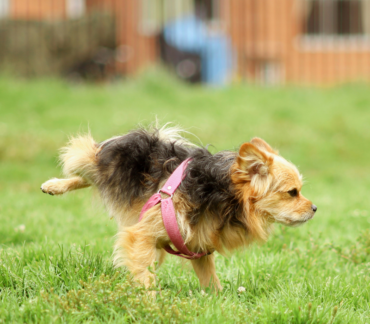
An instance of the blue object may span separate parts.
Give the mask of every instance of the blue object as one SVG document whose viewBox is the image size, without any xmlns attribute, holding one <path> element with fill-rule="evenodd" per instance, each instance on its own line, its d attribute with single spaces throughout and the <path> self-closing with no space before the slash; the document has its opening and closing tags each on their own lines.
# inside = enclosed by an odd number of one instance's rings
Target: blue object
<svg viewBox="0 0 370 324">
<path fill-rule="evenodd" d="M 200 55 L 201 61 L 202 82 L 217 86 L 225 85 L 230 78 L 232 67 L 232 47 L 228 36 L 221 33 L 209 33 L 206 24 L 192 14 L 178 19 L 167 24 L 164 29 L 164 38 L 167 43 L 181 51 L 184 51 Z"/>
</svg>

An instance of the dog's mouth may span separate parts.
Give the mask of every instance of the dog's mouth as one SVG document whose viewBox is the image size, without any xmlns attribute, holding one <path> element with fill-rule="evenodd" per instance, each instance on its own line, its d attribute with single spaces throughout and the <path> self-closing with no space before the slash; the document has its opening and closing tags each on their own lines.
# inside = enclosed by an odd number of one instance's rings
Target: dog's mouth
<svg viewBox="0 0 370 324">
<path fill-rule="evenodd" d="M 276 217 L 275 220 L 276 222 L 290 227 L 297 227 L 307 222 L 314 217 L 315 213 L 307 213 L 309 214 L 304 215 L 299 219 L 293 219 L 290 217 L 286 217 L 278 219 Z"/>
<path fill-rule="evenodd" d="M 308 221 L 309 220 L 305 220 L 301 221 L 294 221 L 289 224 L 287 224 L 288 226 L 293 227 L 298 227 L 302 225 Z"/>
<path fill-rule="evenodd" d="M 276 220 L 277 223 L 287 226 L 292 227 L 297 227 L 302 225 L 308 221 L 303 221 L 297 220 L 293 221 L 288 219 L 286 220 Z"/>
</svg>

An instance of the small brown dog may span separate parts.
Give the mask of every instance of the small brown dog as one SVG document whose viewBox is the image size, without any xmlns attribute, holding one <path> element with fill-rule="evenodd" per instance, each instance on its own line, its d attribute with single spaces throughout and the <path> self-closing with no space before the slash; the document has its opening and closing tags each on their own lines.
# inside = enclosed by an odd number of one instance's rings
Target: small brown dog
<svg viewBox="0 0 370 324">
<path fill-rule="evenodd" d="M 212 155 L 206 148 L 197 146 L 184 139 L 175 127 L 148 130 L 139 129 L 122 136 L 115 137 L 98 144 L 88 135 L 72 139 L 61 155 L 64 173 L 68 179 L 52 179 L 44 183 L 41 188 L 43 192 L 56 195 L 93 185 L 97 187 L 111 215 L 116 218 L 119 228 L 118 239 L 115 246 L 115 266 L 126 266 L 141 283 L 148 287 L 154 282 L 154 275 L 148 268 L 154 265 L 157 259 L 159 266 L 163 261 L 166 253 L 162 248 L 171 243 L 163 224 L 160 205 L 156 205 L 146 212 L 142 221 L 138 222 L 140 211 L 150 196 L 159 190 L 172 172 L 187 158 L 192 158 L 183 181 L 173 196 L 173 201 L 180 231 L 189 250 L 194 252 L 217 251 L 222 254 L 257 240 L 266 240 L 274 221 L 293 227 L 303 224 L 314 216 L 317 207 L 301 194 L 302 180 L 297 168 L 283 158 L 262 139 L 256 138 L 240 146 L 239 152 L 225 151 Z M 195 271 L 199 278 L 201 286 L 222 289 L 215 271 L 214 255 L 210 254 L 191 261 Z"/>
</svg>

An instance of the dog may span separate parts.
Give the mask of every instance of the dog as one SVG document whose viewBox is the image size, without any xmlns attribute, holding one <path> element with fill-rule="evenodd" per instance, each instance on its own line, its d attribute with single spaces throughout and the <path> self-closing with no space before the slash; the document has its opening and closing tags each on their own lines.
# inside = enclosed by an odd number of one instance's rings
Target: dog
<svg viewBox="0 0 370 324">
<path fill-rule="evenodd" d="M 72 138 L 67 147 L 62 149 L 61 161 L 66 179 L 52 179 L 42 184 L 41 190 L 51 195 L 60 195 L 73 190 L 94 186 L 98 189 L 101 197 L 111 216 L 115 218 L 119 228 L 114 250 L 114 264 L 119 267 L 124 265 L 133 274 L 135 279 L 148 288 L 155 283 L 155 275 L 150 267 L 158 266 L 164 261 L 166 253 L 164 247 L 172 244 L 163 224 L 160 204 L 154 206 L 145 212 L 143 219 L 139 222 L 139 215 L 146 201 L 159 190 L 174 171 L 184 160 L 191 158 L 182 182 L 174 194 L 172 199 L 181 236 L 189 250 L 195 252 L 216 251 L 222 254 L 246 246 L 255 241 L 266 241 L 274 222 L 294 227 L 303 224 L 312 218 L 318 208 L 301 194 L 302 177 L 296 167 L 282 157 L 268 144 L 260 138 L 255 138 L 241 145 L 238 151 L 222 151 L 212 155 L 205 147 L 196 145 L 181 136 L 181 131 L 176 127 L 146 128 L 140 128 L 121 136 L 114 137 L 100 143 L 95 142 L 90 134 Z M 216 290 L 222 290 L 221 285 L 216 273 L 213 253 L 208 253 L 201 258 L 190 260 L 202 287 L 209 287 Z"/>
</svg>

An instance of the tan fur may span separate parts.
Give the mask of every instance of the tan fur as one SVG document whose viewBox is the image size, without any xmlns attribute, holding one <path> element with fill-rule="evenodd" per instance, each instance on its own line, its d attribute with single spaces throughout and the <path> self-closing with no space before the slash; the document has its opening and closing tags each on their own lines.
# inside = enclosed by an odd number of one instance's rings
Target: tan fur
<svg viewBox="0 0 370 324">
<path fill-rule="evenodd" d="M 87 182 L 84 178 L 80 177 L 74 177 L 70 179 L 56 179 L 58 178 L 51 179 L 46 182 L 41 186 L 41 190 L 45 193 L 47 193 L 51 195 L 60 195 L 66 193 L 66 192 L 84 188 L 89 187 L 91 184 Z"/>
<path fill-rule="evenodd" d="M 237 198 L 244 207 L 240 220 L 245 226 L 238 227 L 227 224 L 221 229 L 216 216 L 211 214 L 204 214 L 196 226 L 191 226 L 185 216 L 193 207 L 187 199 L 176 192 L 173 198 L 179 229 L 189 249 L 194 252 L 209 251 L 217 251 L 222 254 L 250 244 L 255 241 L 265 241 L 271 231 L 271 223 L 278 222 L 293 226 L 300 224 L 313 217 L 311 202 L 300 194 L 302 184 L 301 177 L 295 166 L 285 160 L 262 139 L 255 138 L 249 143 L 242 144 L 238 156 L 230 171 L 231 179 L 235 187 Z M 163 224 L 160 205 L 157 205 L 146 212 L 141 222 L 138 221 L 141 208 L 149 197 L 143 197 L 131 205 L 119 203 L 113 198 L 111 188 L 99 188 L 103 199 L 111 215 L 116 218 L 119 229 L 114 250 L 114 265 L 127 267 L 137 280 L 147 287 L 155 284 L 154 266 L 157 259 L 159 267 L 165 257 L 164 246 L 171 243 Z M 64 174 L 70 179 L 52 179 L 41 185 L 44 192 L 56 195 L 77 189 L 99 184 L 100 176 L 97 170 L 96 156 L 102 145 L 108 143 L 111 139 L 98 145 L 89 134 L 71 139 L 67 147 L 62 150 L 61 160 Z M 215 270 L 214 254 L 191 261 L 202 287 L 212 286 L 216 291 L 222 289 Z M 162 129 L 161 135 L 163 140 L 177 140 L 188 145 L 188 142 L 179 135 L 177 130 L 173 128 Z M 294 198 L 287 192 L 296 188 L 299 194 Z M 104 172 L 111 174 L 114 170 L 108 167 Z"/>
<path fill-rule="evenodd" d="M 192 265 L 199 279 L 200 285 L 203 287 L 209 287 L 215 291 L 223 289 L 218 278 L 216 274 L 215 263 L 214 258 L 215 258 L 213 254 L 211 254 L 195 260 L 191 260 Z"/>
<path fill-rule="evenodd" d="M 96 163 L 96 155 L 100 149 L 89 133 L 88 135 L 71 138 L 67 146 L 61 149 L 61 154 L 60 159 L 63 166 L 63 172 L 65 176 L 69 177 L 77 175 L 82 177 L 89 182 L 93 183 L 97 176 Z"/>
<path fill-rule="evenodd" d="M 164 256 L 158 251 L 169 242 L 167 234 L 163 225 L 160 207 L 159 204 L 148 211 L 145 215 L 142 221 L 132 226 L 122 228 L 117 236 L 114 253 L 114 263 L 116 267 L 126 266 L 136 279 L 141 282 L 147 287 L 155 283 L 155 279 L 153 274 L 154 268 L 154 264 L 159 253 L 158 263 L 163 263 Z M 152 272 L 147 268 L 152 267 Z"/>
<path fill-rule="evenodd" d="M 263 140 L 257 137 L 255 137 L 249 142 L 252 144 L 256 147 L 262 151 L 264 151 L 277 155 L 279 154 L 277 150 L 275 150 L 268 144 Z"/>
<path fill-rule="evenodd" d="M 139 201 L 132 205 L 126 204 L 120 204 L 113 200 L 111 198 L 108 194 L 104 193 L 102 194 L 105 205 L 108 210 L 110 216 L 115 218 L 120 229 L 127 227 L 132 226 L 138 222 L 140 212 L 145 202 Z"/>
</svg>

